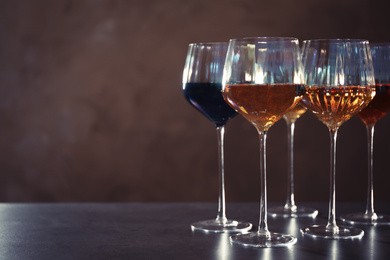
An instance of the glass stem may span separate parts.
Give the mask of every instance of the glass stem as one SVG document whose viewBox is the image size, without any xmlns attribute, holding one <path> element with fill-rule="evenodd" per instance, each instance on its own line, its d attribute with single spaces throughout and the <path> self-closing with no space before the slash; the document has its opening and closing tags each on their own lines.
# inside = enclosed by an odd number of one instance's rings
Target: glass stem
<svg viewBox="0 0 390 260">
<path fill-rule="evenodd" d="M 265 131 L 259 131 L 260 143 L 260 177 L 261 183 L 260 206 L 260 216 L 259 221 L 258 232 L 260 235 L 264 235 L 268 237 L 270 237 L 270 233 L 268 229 L 267 218 L 267 199 L 266 176 L 266 142 L 267 132 Z"/>
<path fill-rule="evenodd" d="M 224 138 L 225 128 L 222 124 L 222 126 L 217 126 L 218 144 L 219 169 L 219 189 L 218 210 L 218 214 L 216 220 L 223 224 L 227 223 L 226 212 L 225 197 L 225 193 L 224 172 Z"/>
<path fill-rule="evenodd" d="M 287 121 L 288 139 L 288 174 L 287 193 L 287 197 L 286 202 L 284 208 L 287 209 L 293 210 L 296 208 L 294 196 L 294 171 L 293 167 L 294 163 L 294 138 L 295 122 L 293 121 Z"/>
<path fill-rule="evenodd" d="M 373 178 L 373 153 L 374 131 L 374 125 L 367 125 L 366 127 L 368 143 L 368 179 L 367 198 L 367 202 L 365 216 L 369 218 L 376 219 L 377 217 L 375 212 L 374 211 L 374 199 Z"/>
<path fill-rule="evenodd" d="M 340 230 L 339 229 L 336 223 L 336 208 L 335 204 L 336 202 L 336 183 L 335 179 L 336 175 L 336 147 L 338 128 L 329 128 L 330 136 L 330 192 L 329 209 L 328 222 L 326 226 L 326 229 L 331 232 L 336 233 Z"/>
</svg>

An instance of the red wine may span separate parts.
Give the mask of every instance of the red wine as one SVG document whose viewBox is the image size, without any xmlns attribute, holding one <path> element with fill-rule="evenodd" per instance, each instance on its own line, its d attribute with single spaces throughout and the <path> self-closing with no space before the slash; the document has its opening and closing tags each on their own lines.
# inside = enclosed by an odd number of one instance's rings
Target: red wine
<svg viewBox="0 0 390 260">
<path fill-rule="evenodd" d="M 208 118 L 218 127 L 226 124 L 228 120 L 234 117 L 238 113 L 228 105 L 223 98 L 221 93 L 222 85 L 221 83 L 185 83 L 183 91 L 185 98 L 196 108 L 203 114 Z"/>
<path fill-rule="evenodd" d="M 382 85 L 377 84 L 375 88 L 376 90 L 376 94 L 373 100 L 367 106 L 356 115 L 367 125 L 373 125 L 380 119 L 390 111 L 390 84 L 386 84 Z"/>
<path fill-rule="evenodd" d="M 231 85 L 227 85 L 224 91 L 223 95 L 226 101 L 230 105 L 249 121 L 260 131 L 266 131 L 287 112 L 297 104 L 302 98 L 302 85 L 288 84 L 235 84 Z"/>
</svg>

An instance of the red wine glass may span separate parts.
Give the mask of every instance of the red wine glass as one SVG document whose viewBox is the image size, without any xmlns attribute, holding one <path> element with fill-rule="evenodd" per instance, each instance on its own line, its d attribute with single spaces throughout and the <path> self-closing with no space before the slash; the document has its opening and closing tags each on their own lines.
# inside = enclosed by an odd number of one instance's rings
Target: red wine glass
<svg viewBox="0 0 390 260">
<path fill-rule="evenodd" d="M 363 109 L 357 115 L 363 122 L 366 126 L 368 155 L 368 179 L 367 196 L 366 211 L 363 213 L 348 214 L 340 217 L 342 220 L 350 224 L 381 225 L 390 225 L 390 215 L 377 214 L 374 209 L 374 192 L 373 177 L 374 133 L 374 128 L 377 121 L 387 114 L 390 110 L 390 43 L 378 43 L 376 44 L 370 44 L 374 69 L 376 89 L 376 95 L 372 101 Z"/>
<path fill-rule="evenodd" d="M 228 43 L 194 43 L 189 45 L 183 75 L 183 93 L 186 99 L 198 110 L 205 116 L 214 123 L 217 131 L 218 139 L 219 165 L 219 191 L 218 210 L 217 217 L 214 219 L 199 221 L 191 225 L 192 230 L 199 230 L 207 232 L 244 232 L 252 228 L 252 224 L 229 219 L 226 216 L 224 164 L 224 140 L 225 124 L 237 114 L 231 107 L 227 105 L 222 96 L 221 90 L 222 86 L 222 75 Z"/>
</svg>

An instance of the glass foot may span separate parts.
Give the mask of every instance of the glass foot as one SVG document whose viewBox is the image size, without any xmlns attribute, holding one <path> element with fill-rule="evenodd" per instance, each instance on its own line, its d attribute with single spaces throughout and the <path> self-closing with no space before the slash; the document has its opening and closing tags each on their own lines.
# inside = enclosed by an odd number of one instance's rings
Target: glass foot
<svg viewBox="0 0 390 260">
<path fill-rule="evenodd" d="M 252 232 L 248 233 L 242 234 L 237 234 L 230 237 L 231 243 L 249 247 L 288 247 L 293 245 L 297 242 L 297 238 L 293 236 L 276 233 L 270 233 L 270 236 L 263 235 L 257 232 Z"/>
<path fill-rule="evenodd" d="M 287 218 L 291 217 L 295 218 L 300 217 L 308 217 L 315 218 L 318 214 L 318 210 L 310 208 L 299 206 L 288 207 L 284 206 L 279 206 L 281 207 L 275 207 L 268 209 L 268 215 L 272 217 L 283 217 Z"/>
<path fill-rule="evenodd" d="M 301 228 L 301 233 L 306 236 L 307 236 L 330 239 L 347 239 L 362 238 L 364 234 L 364 231 L 358 228 L 352 227 L 346 227 L 340 226 L 339 225 L 338 230 L 334 231 L 329 229 L 324 225 L 317 225 L 309 227 L 302 229 Z"/>
<path fill-rule="evenodd" d="M 372 216 L 362 213 L 357 213 L 355 214 L 350 214 L 343 216 L 341 216 L 341 220 L 347 223 L 352 224 L 375 225 L 390 225 L 390 216 L 388 215 L 379 215 L 375 214 Z"/>
<path fill-rule="evenodd" d="M 196 222 L 192 224 L 191 223 L 191 228 L 193 231 L 198 230 L 206 232 L 220 233 L 227 232 L 244 232 L 248 231 L 252 228 L 252 224 L 247 222 L 241 222 L 233 220 L 228 220 L 224 223 L 218 220 L 214 219 L 210 220 L 208 220 Z"/>
</svg>

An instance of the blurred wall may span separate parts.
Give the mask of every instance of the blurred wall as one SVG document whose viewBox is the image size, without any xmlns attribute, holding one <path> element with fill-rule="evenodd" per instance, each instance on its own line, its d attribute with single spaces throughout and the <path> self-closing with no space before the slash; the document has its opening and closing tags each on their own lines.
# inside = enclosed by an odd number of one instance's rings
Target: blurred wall
<svg viewBox="0 0 390 260">
<path fill-rule="evenodd" d="M 181 78 L 188 44 L 192 42 L 226 41 L 230 38 L 249 36 L 294 36 L 302 40 L 312 38 L 365 38 L 371 41 L 390 41 L 388 11 L 388 1 L 362 0 L 262 0 L 127 0 L 110 0 L 56 1 L 0 0 L 0 202 L 31 201 L 217 201 L 217 136 L 213 124 L 186 102 L 182 94 Z M 327 128 L 311 114 L 307 113 L 296 123 L 295 150 L 295 177 L 296 201 L 328 201 L 329 185 L 329 136 Z M 227 124 L 225 145 L 227 201 L 257 201 L 259 196 L 259 147 L 257 133 L 253 126 L 239 116 Z M 339 132 L 337 167 L 337 200 L 365 202 L 367 181 L 366 128 L 357 118 L 353 118 L 342 126 Z M 270 201 L 284 201 L 286 196 L 287 168 L 287 136 L 285 122 L 279 121 L 270 129 L 268 137 L 268 193 Z M 390 119 L 388 115 L 377 123 L 375 142 L 375 197 L 377 201 L 390 201 L 388 189 L 389 175 L 388 158 L 390 154 Z"/>
</svg>

